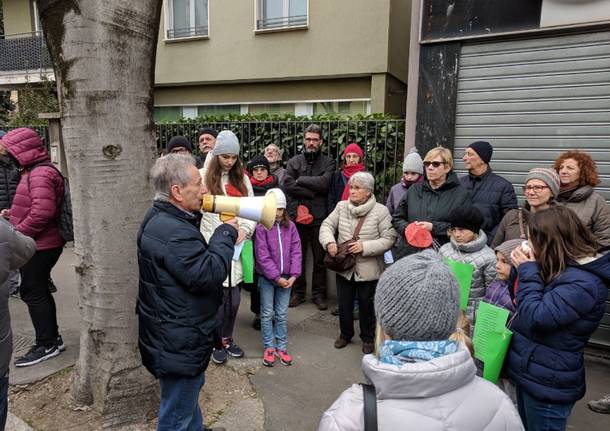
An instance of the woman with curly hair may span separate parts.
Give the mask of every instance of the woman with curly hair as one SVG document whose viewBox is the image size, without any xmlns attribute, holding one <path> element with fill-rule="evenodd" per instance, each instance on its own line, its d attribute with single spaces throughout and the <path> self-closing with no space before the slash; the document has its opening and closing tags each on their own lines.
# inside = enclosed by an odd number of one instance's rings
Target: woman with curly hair
<svg viewBox="0 0 610 431">
<path fill-rule="evenodd" d="M 561 184 L 560 192 L 557 201 L 573 210 L 584 224 L 589 228 L 603 248 L 610 246 L 610 208 L 603 197 L 593 189 L 600 183 L 596 165 L 590 155 L 581 151 L 568 151 L 561 154 L 555 162 L 554 167 L 560 176 Z"/>
</svg>

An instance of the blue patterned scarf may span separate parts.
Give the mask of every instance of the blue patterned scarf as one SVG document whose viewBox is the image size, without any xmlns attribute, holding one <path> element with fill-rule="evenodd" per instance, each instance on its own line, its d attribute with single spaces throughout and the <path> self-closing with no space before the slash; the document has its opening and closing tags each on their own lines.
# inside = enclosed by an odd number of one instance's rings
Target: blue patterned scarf
<svg viewBox="0 0 610 431">
<path fill-rule="evenodd" d="M 411 363 L 421 361 L 426 361 L 456 352 L 458 348 L 457 342 L 449 340 L 431 341 L 404 341 L 386 340 L 381 348 L 380 355 L 380 361 L 384 363 L 396 365 L 400 366 L 405 363 Z"/>
</svg>

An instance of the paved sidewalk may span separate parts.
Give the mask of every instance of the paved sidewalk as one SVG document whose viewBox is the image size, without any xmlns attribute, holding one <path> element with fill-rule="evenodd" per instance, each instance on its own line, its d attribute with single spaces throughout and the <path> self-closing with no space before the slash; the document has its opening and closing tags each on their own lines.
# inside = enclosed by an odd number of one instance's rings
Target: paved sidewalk
<svg viewBox="0 0 610 431">
<path fill-rule="evenodd" d="M 260 333 L 251 328 L 252 315 L 249 310 L 249 293 L 243 292 L 234 338 L 246 352 L 246 359 L 232 360 L 232 366 L 252 367 L 251 381 L 263 403 L 252 401 L 226 412 L 218 423 L 225 425 L 229 431 L 285 431 L 308 431 L 315 430 L 322 412 L 329 407 L 339 394 L 351 384 L 364 381 L 359 367 L 362 355 L 358 340 L 341 350 L 334 349 L 333 342 L 338 334 L 338 318 L 331 316 L 329 311 L 319 312 L 311 302 L 289 309 L 289 351 L 294 357 L 294 366 L 286 367 L 279 364 L 272 368 L 259 366 L 262 358 L 262 346 Z M 72 249 L 65 249 L 52 275 L 59 290 L 55 295 L 57 305 L 60 330 L 68 349 L 60 356 L 36 366 L 11 370 L 10 384 L 21 384 L 36 381 L 75 363 L 78 353 L 79 317 L 76 282 L 73 266 L 76 261 Z M 600 415 L 589 411 L 585 405 L 588 400 L 598 398 L 610 391 L 610 366 L 608 362 L 587 360 L 587 395 L 575 407 L 568 426 L 570 430 L 604 431 L 610 429 L 610 415 Z M 33 330 L 25 305 L 19 300 L 11 299 L 10 304 L 15 339 L 19 352 L 28 348 L 33 339 Z M 260 425 L 263 405 L 264 409 L 264 429 Z M 24 428 L 8 428 L 17 430 Z"/>
</svg>

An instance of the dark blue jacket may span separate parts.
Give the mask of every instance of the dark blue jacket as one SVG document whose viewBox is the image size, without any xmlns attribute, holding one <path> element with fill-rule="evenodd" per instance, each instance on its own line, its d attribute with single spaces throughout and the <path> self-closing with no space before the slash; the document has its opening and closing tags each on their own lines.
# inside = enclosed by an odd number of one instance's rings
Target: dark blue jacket
<svg viewBox="0 0 610 431">
<path fill-rule="evenodd" d="M 523 263 L 518 267 L 519 279 L 516 295 L 517 311 L 512 326 L 513 334 L 506 361 L 506 367 L 508 374 L 512 380 L 535 398 L 545 402 L 564 404 L 572 403 L 582 398 L 585 393 L 585 376 L 583 352 L 585 345 L 603 317 L 610 279 L 610 253 L 590 263 L 583 265 L 571 264 L 555 279 L 547 285 L 541 279 L 539 265 L 534 262 Z"/>
<path fill-rule="evenodd" d="M 138 235 L 139 293 L 137 304 L 137 312 L 139 319 L 139 346 L 144 366 L 157 378 L 167 376 L 196 376 L 207 368 L 213 345 L 213 333 L 217 325 L 216 314 L 221 302 L 223 282 L 228 275 L 238 232 L 231 226 L 225 224 L 216 229 L 208 245 L 198 229 L 202 214 L 191 215 L 167 202 L 155 201 L 152 208 L 147 212 Z"/>
<path fill-rule="evenodd" d="M 511 209 L 518 208 L 518 204 L 515 192 L 511 183 L 502 177 L 492 172 L 491 168 L 488 168 L 486 172 L 480 176 L 467 175 L 460 178 L 461 184 L 470 192 L 473 205 L 480 209 L 484 217 L 484 223 L 482 227 L 488 238 L 488 244 L 490 244 L 494 237 L 498 226 L 505 214 Z"/>
</svg>

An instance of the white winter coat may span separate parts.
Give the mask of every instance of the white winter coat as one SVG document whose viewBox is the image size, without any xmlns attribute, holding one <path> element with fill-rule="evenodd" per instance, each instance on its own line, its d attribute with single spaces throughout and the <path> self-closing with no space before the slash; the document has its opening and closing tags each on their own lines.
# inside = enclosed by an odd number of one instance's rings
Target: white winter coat
<svg viewBox="0 0 610 431">
<path fill-rule="evenodd" d="M 355 206 L 348 200 L 340 201 L 332 212 L 323 222 L 320 228 L 319 239 L 322 247 L 326 250 L 329 243 L 341 243 L 352 239 L 354 233 L 358 223 L 358 218 L 365 216 L 364 221 L 359 234 L 359 238 L 363 246 L 363 252 L 356 256 L 356 265 L 348 270 L 339 274 L 349 281 L 354 276 L 355 281 L 372 281 L 378 279 L 385 268 L 383 254 L 393 246 L 397 238 L 397 234 L 392 225 L 389 210 L 383 205 L 376 202 L 375 195 L 371 196 L 365 203 Z"/>
<path fill-rule="evenodd" d="M 510 399 L 495 385 L 476 376 L 476 368 L 468 350 L 461 344 L 460 349 L 455 353 L 428 361 L 405 364 L 399 367 L 381 362 L 373 355 L 365 355 L 362 360 L 364 376 L 376 387 L 378 426 L 379 431 L 413 430 L 422 431 L 503 431 L 524 430 L 520 418 Z M 355 384 L 342 393 L 332 406 L 323 415 L 317 431 L 364 431 L 364 420 L 362 386 Z"/>
<path fill-rule="evenodd" d="M 200 230 L 206 241 L 209 241 L 216 228 L 223 224 L 218 214 L 203 212 L 202 210 L 203 217 L 202 217 Z M 241 260 L 232 260 L 231 276 L 227 278 L 223 284 L 226 287 L 235 286 L 243 281 L 243 270 Z M 252 221 L 241 218 L 237 218 L 240 228 L 244 229 L 247 233 L 247 238 L 251 238 L 255 230 L 257 223 Z M 253 190 L 249 179 L 245 174 L 243 180 L 248 192 L 248 196 L 254 196 Z M 226 194 L 225 186 L 229 181 L 228 172 L 222 173 L 222 186 L 225 196 Z M 208 164 L 204 164 L 204 168 L 200 169 L 200 174 L 205 182 L 205 175 Z M 206 160 L 211 158 L 209 156 Z"/>
</svg>

